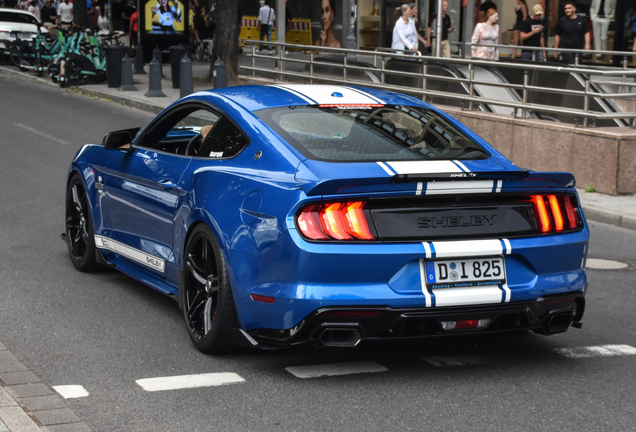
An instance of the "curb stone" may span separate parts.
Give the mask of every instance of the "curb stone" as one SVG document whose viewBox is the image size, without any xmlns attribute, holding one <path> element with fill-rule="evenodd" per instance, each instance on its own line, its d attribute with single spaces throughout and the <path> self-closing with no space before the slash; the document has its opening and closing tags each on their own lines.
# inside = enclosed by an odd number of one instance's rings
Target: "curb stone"
<svg viewBox="0 0 636 432">
<path fill-rule="evenodd" d="M 66 431 L 89 432 L 93 431 L 68 405 L 64 399 L 45 384 L 0 341 L 0 432 L 56 432 Z"/>
</svg>

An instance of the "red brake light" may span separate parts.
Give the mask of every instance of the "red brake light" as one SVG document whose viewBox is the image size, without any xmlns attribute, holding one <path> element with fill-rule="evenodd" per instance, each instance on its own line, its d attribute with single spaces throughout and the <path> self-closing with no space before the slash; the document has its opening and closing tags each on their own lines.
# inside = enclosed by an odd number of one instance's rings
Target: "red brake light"
<svg viewBox="0 0 636 432">
<path fill-rule="evenodd" d="M 346 220 L 348 224 L 348 230 L 350 234 L 357 238 L 364 240 L 374 240 L 374 236 L 370 233 L 366 219 L 362 209 L 365 203 L 363 202 L 353 202 L 347 204 L 346 208 L 343 211 Z"/>
<path fill-rule="evenodd" d="M 546 233 L 550 231 L 550 219 L 545 205 L 544 196 L 536 195 L 531 197 L 539 220 L 541 232 Z"/>
<path fill-rule="evenodd" d="M 566 210 L 566 214 L 568 219 L 568 225 L 570 229 L 573 229 L 577 227 L 578 221 L 577 215 L 574 206 L 571 201 L 570 197 L 566 196 L 564 198 L 564 205 Z"/>
<path fill-rule="evenodd" d="M 550 195 L 549 198 L 550 205 L 553 217 L 554 217 L 555 227 L 556 231 L 562 231 L 564 227 L 564 222 L 559 204 L 556 195 Z"/>
<path fill-rule="evenodd" d="M 572 197 L 563 195 L 534 195 L 530 197 L 533 204 L 536 219 L 541 233 L 560 232 L 574 230 L 580 227 L 581 221 L 577 213 L 575 205 Z"/>
<path fill-rule="evenodd" d="M 312 240 L 338 240 L 342 241 L 361 240 L 376 240 L 369 227 L 366 216 L 363 209 L 366 203 L 361 201 L 344 203 L 340 202 L 315 205 L 310 205 L 302 209 L 296 216 L 297 225 L 299 230 L 302 235 Z"/>
<path fill-rule="evenodd" d="M 327 240 L 328 238 L 323 232 L 322 230 L 318 212 L 321 207 L 318 205 L 311 205 L 304 208 L 297 218 L 298 227 L 303 234 L 313 240 Z"/>
<path fill-rule="evenodd" d="M 331 237 L 338 240 L 348 240 L 352 239 L 351 235 L 348 233 L 341 210 L 346 205 L 343 203 L 333 203 L 331 204 L 327 204 L 324 209 L 320 213 L 320 217 L 324 231 Z"/>
</svg>

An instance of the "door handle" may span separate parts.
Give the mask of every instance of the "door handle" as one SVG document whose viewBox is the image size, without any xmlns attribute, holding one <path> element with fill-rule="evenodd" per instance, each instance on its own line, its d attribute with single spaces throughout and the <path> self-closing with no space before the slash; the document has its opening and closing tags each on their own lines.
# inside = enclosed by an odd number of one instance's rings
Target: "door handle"
<svg viewBox="0 0 636 432">
<path fill-rule="evenodd" d="M 158 183 L 164 191 L 165 190 L 169 190 L 173 189 L 175 185 L 174 184 L 171 180 L 167 179 L 162 179 L 158 181 Z"/>
</svg>

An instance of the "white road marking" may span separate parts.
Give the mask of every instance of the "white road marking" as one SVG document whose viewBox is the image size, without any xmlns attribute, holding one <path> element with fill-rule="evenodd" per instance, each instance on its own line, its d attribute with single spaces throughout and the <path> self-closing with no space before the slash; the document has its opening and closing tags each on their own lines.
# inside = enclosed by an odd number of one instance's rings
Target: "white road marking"
<svg viewBox="0 0 636 432">
<path fill-rule="evenodd" d="M 51 387 L 60 394 L 63 398 L 67 399 L 85 397 L 89 396 L 88 392 L 83 386 L 79 385 L 61 385 Z"/>
<path fill-rule="evenodd" d="M 455 356 L 431 356 L 423 357 L 422 359 L 427 362 L 434 366 L 439 367 L 473 366 L 483 364 L 487 362 L 480 357 L 468 355 L 457 355 Z"/>
<path fill-rule="evenodd" d="M 356 362 L 301 366 L 294 366 L 285 368 L 286 371 L 299 378 L 313 378 L 325 376 L 332 376 L 347 375 L 365 373 L 375 373 L 388 371 L 388 369 L 374 362 L 366 361 L 368 362 Z"/>
<path fill-rule="evenodd" d="M 599 346 L 594 346 L 574 348 L 559 348 L 555 349 L 556 352 L 566 357 L 575 359 L 582 358 L 600 357 L 609 356 L 636 355 L 636 348 L 629 345 L 603 345 Z"/>
<path fill-rule="evenodd" d="M 222 373 L 212 373 L 192 375 L 187 375 L 167 377 L 159 377 L 136 380 L 136 383 L 148 392 L 180 389 L 217 386 L 244 382 L 245 381 L 239 374 L 228 372 Z"/>
<path fill-rule="evenodd" d="M 626 268 L 629 266 L 625 263 L 613 260 L 598 259 L 592 258 L 588 258 L 585 264 L 587 268 L 595 269 L 614 270 Z"/>
<path fill-rule="evenodd" d="M 16 124 L 14 125 L 24 129 L 43 137 L 59 143 L 62 144 L 70 144 L 72 143 L 57 138 L 48 134 L 42 132 L 38 130 L 28 126 L 21 124 Z"/>
</svg>

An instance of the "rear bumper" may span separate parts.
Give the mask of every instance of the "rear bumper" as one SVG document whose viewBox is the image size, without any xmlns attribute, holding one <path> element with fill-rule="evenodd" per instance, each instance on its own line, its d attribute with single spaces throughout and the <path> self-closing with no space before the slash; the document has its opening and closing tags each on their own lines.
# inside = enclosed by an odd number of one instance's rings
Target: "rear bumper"
<svg viewBox="0 0 636 432">
<path fill-rule="evenodd" d="M 319 347 L 355 347 L 362 343 L 375 342 L 416 341 L 427 338 L 508 334 L 528 330 L 547 335 L 564 332 L 571 326 L 580 327 L 585 305 L 585 299 L 582 293 L 575 292 L 541 297 L 533 301 L 529 301 L 467 307 L 425 308 L 403 308 L 397 309 L 383 306 L 358 308 L 352 307 L 328 307 L 319 309 L 313 312 L 293 328 L 284 330 L 266 329 L 256 329 L 248 331 L 239 330 L 235 331 L 235 343 L 263 349 L 273 349 L 305 344 L 312 344 Z M 467 330 L 444 330 L 441 323 L 466 320 L 491 320 L 484 328 Z"/>
</svg>

